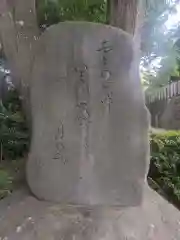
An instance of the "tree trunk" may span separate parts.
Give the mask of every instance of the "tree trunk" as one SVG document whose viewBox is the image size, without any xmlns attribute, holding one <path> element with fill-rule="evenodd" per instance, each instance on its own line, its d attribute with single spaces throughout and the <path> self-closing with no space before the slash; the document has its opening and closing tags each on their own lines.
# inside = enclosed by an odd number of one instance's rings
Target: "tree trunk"
<svg viewBox="0 0 180 240">
<path fill-rule="evenodd" d="M 108 0 L 107 3 L 107 13 L 109 21 L 109 24 L 120 28 L 132 35 L 133 35 L 133 39 L 137 58 L 140 62 L 141 52 L 141 32 L 143 24 L 144 16 L 144 4 L 143 0 Z"/>
<path fill-rule="evenodd" d="M 39 32 L 36 20 L 35 0 L 27 0 L 29 1 L 21 0 L 0 0 L 0 41 L 2 45 L 6 57 L 10 65 L 12 73 L 14 83 L 19 92 L 21 96 L 24 109 L 27 116 L 28 121 L 30 121 L 30 111 L 29 90 L 29 86 L 31 78 L 31 66 L 33 62 L 33 44 L 39 34 Z"/>
<path fill-rule="evenodd" d="M 108 0 L 108 4 L 110 8 L 110 10 L 108 10 L 110 15 L 109 17 L 109 21 L 110 25 L 112 25 L 118 27 L 131 34 L 134 35 L 134 34 L 136 30 L 136 26 L 138 11 L 139 4 L 139 0 Z"/>
</svg>

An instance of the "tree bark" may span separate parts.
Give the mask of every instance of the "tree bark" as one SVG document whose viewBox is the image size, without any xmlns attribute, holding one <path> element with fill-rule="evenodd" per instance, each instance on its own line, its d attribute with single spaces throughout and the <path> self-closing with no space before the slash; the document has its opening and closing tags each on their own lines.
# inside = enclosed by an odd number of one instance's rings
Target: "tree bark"
<svg viewBox="0 0 180 240">
<path fill-rule="evenodd" d="M 109 23 L 112 25 L 120 28 L 132 35 L 133 35 L 134 47 L 135 51 L 136 51 L 137 58 L 140 62 L 141 52 L 141 35 L 144 17 L 145 4 L 144 4 L 143 0 L 108 0 L 107 5 L 107 15 L 109 15 Z"/>
<path fill-rule="evenodd" d="M 20 94 L 22 99 L 23 106 L 27 116 L 27 117 L 30 122 L 30 111 L 29 90 L 29 86 L 31 78 L 31 66 L 33 62 L 33 45 L 38 37 L 39 33 L 38 27 L 36 19 L 36 15 L 35 0 L 0 0 L 0 41 L 2 44 L 3 50 L 11 68 L 14 83 Z"/>
<path fill-rule="evenodd" d="M 138 12 L 139 4 L 139 0 L 108 0 L 108 4 L 110 8 L 109 12 L 110 16 L 109 15 L 110 22 L 109 20 L 110 25 L 118 27 L 131 34 L 134 35 L 134 34 L 136 30 L 136 25 Z"/>
</svg>

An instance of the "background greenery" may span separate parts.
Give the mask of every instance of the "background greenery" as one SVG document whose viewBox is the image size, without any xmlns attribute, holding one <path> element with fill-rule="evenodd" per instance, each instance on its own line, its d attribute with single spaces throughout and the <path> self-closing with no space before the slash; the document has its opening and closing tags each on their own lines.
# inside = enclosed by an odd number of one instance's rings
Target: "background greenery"
<svg viewBox="0 0 180 240">
<path fill-rule="evenodd" d="M 81 21 L 86 20 L 84 21 L 98 22 L 105 23 L 107 22 L 106 9 L 107 6 L 106 1 L 102 0 L 73 0 L 69 1 L 65 0 L 58 0 L 54 1 L 48 0 L 41 0 L 37 1 L 37 12 L 38 20 L 40 27 L 44 27 L 43 28 L 56 23 L 68 20 L 71 21 L 75 20 L 77 21 Z"/>
<path fill-rule="evenodd" d="M 157 191 L 176 206 L 180 209 L 180 131 L 166 131 L 162 130 L 158 131 L 151 131 L 150 137 L 151 153 L 151 163 L 148 177 L 150 185 Z"/>
<path fill-rule="evenodd" d="M 25 171 L 26 155 L 28 151 L 29 147 L 29 133 L 24 115 L 22 111 L 21 104 L 18 94 L 13 88 L 8 93 L 4 102 L 0 101 L 0 200 L 8 195 L 15 189 L 21 185 L 22 186 L 25 182 Z"/>
<path fill-rule="evenodd" d="M 0 161 L 19 158 L 20 157 L 22 157 L 25 152 L 27 152 L 29 144 L 29 134 L 24 114 L 23 114 L 21 106 L 21 102 L 16 91 L 17 90 L 11 89 L 8 93 L 5 102 L 0 101 Z"/>
</svg>

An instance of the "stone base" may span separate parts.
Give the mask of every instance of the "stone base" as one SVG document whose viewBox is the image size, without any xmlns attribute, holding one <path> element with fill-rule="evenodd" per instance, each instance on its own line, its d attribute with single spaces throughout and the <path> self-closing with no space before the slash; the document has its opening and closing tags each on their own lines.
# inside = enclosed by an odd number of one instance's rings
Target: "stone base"
<svg viewBox="0 0 180 240">
<path fill-rule="evenodd" d="M 145 192 L 144 201 L 141 207 L 117 209 L 113 208 L 97 208 L 91 209 L 80 207 L 56 205 L 49 203 L 38 201 L 27 193 L 22 193 L 16 194 L 0 202 L 0 239 L 3 240 L 176 240 L 180 239 L 180 214 L 178 210 L 161 198 L 158 194 L 146 187 Z"/>
</svg>

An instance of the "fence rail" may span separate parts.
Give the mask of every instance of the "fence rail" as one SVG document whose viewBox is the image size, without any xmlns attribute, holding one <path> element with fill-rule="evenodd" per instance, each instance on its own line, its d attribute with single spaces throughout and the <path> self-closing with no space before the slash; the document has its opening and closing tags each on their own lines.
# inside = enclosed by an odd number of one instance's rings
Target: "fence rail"
<svg viewBox="0 0 180 240">
<path fill-rule="evenodd" d="M 147 103 L 151 103 L 161 100 L 167 100 L 175 96 L 179 96 L 180 94 L 180 80 L 176 82 L 173 82 L 165 86 L 153 91 L 154 92 L 146 92 L 146 101 Z"/>
</svg>

